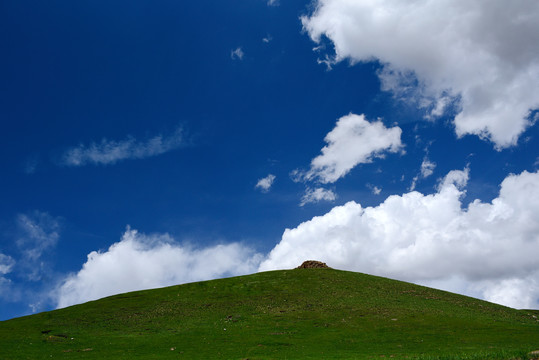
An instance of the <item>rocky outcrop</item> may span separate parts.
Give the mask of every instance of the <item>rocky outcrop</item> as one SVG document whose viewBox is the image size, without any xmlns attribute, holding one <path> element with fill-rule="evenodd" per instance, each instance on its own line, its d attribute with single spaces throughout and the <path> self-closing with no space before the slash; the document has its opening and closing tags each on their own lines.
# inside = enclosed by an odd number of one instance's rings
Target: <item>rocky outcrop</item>
<svg viewBox="0 0 539 360">
<path fill-rule="evenodd" d="M 308 261 L 304 261 L 297 269 L 316 268 L 329 268 L 326 263 L 325 263 L 319 261 L 311 260 L 306 260 Z"/>
</svg>

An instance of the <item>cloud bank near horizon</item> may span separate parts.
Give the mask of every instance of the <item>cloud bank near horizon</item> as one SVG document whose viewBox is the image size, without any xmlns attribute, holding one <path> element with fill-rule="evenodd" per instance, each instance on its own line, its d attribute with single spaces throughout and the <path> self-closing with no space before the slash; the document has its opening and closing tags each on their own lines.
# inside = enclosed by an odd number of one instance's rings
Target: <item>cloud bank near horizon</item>
<svg viewBox="0 0 539 360">
<path fill-rule="evenodd" d="M 312 218 L 293 229 L 286 229 L 279 243 L 265 256 L 239 243 L 223 244 L 200 249 L 194 249 L 180 244 L 168 235 L 144 235 L 128 228 L 120 241 L 114 244 L 106 251 L 89 253 L 87 261 L 78 272 L 67 277 L 58 289 L 56 301 L 58 308 L 123 292 L 278 269 L 293 269 L 307 259 L 324 261 L 334 268 L 368 273 L 425 285 L 475 297 L 517 308 L 539 308 L 539 265 L 536 258 L 539 248 L 539 172 L 510 175 L 502 182 L 498 197 L 488 204 L 476 199 L 464 208 L 462 201 L 470 172 L 466 169 L 450 171 L 440 182 L 436 193 L 427 195 L 414 191 L 398 196 L 393 194 L 378 206 L 365 208 L 353 201 L 335 207 L 325 215 Z"/>
<path fill-rule="evenodd" d="M 539 44 L 539 1 L 502 2 L 453 0 L 403 2 L 398 0 L 387 0 L 378 2 L 341 0 L 316 0 L 313 14 L 300 18 L 304 28 L 314 42 L 321 43 L 326 37 L 334 44 L 335 55 L 319 61 L 331 65 L 347 59 L 352 63 L 379 61 L 382 67 L 378 74 L 383 90 L 392 92 L 396 97 L 412 103 L 425 110 L 427 118 L 432 119 L 442 115 L 457 102 L 458 111 L 454 119 L 455 131 L 459 137 L 470 134 L 492 141 L 497 149 L 516 145 L 519 137 L 532 122 L 531 111 L 539 109 L 539 48 L 528 44 Z"/>
<path fill-rule="evenodd" d="M 167 234 L 146 235 L 128 228 L 122 237 L 120 241 L 111 245 L 107 251 L 94 251 L 89 254 L 86 262 L 76 274 L 69 275 L 60 285 L 56 292 L 56 306 L 60 308 L 120 293 L 225 277 L 254 273 L 263 256 L 256 253 L 251 249 L 239 243 L 221 244 L 209 247 L 198 249 L 179 244 Z"/>
<path fill-rule="evenodd" d="M 535 256 L 539 251 L 539 220 L 536 215 L 539 211 L 539 172 L 508 176 L 501 184 L 499 196 L 490 203 L 475 200 L 464 209 L 462 201 L 468 177 L 468 170 L 451 172 L 440 182 L 437 193 L 426 195 L 413 191 L 400 196 L 390 195 L 380 206 L 364 208 L 354 201 L 335 207 L 325 215 L 316 217 L 284 232 L 281 240 L 260 265 L 259 271 L 294 268 L 306 259 L 317 259 L 339 269 L 363 272 L 431 286 L 479 298 L 517 308 L 539 308 L 539 264 Z"/>
</svg>

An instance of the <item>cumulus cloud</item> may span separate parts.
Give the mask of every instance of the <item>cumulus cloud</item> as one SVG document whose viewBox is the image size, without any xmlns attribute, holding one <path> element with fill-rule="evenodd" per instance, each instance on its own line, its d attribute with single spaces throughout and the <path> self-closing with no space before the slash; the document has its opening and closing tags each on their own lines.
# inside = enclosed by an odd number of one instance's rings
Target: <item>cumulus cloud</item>
<svg viewBox="0 0 539 360">
<path fill-rule="evenodd" d="M 455 129 L 458 136 L 474 134 L 492 141 L 498 149 L 516 144 L 518 138 L 530 124 L 530 111 L 539 107 L 539 47 L 535 46 L 539 41 L 539 2 L 531 0 L 513 2 L 478 0 L 403 1 L 397 0 L 375 1 L 317 0 L 312 14 L 301 18 L 304 28 L 315 43 L 320 43 L 323 37 L 329 38 L 334 45 L 335 56 L 328 58 L 333 64 L 348 58 L 352 63 L 377 60 L 383 65 L 379 75 L 384 90 L 392 91 L 396 96 L 415 101 L 418 106 L 427 109 L 429 118 L 442 115 L 449 104 L 459 98 L 459 111 L 454 120 Z"/>
<path fill-rule="evenodd" d="M 232 60 L 243 60 L 244 54 L 244 53 L 241 47 L 235 48 L 237 49 L 232 50 L 230 55 Z"/>
<path fill-rule="evenodd" d="M 176 149 L 185 144 L 183 128 L 179 128 L 169 135 L 158 135 L 145 141 L 140 141 L 130 136 L 123 140 L 119 141 L 104 139 L 99 143 L 92 143 L 88 146 L 82 144 L 66 151 L 63 155 L 61 163 L 67 166 L 83 166 L 88 164 L 101 165 L 115 164 L 119 161 L 130 159 L 143 159 L 163 154 L 172 150 Z"/>
<path fill-rule="evenodd" d="M 317 203 L 323 201 L 336 201 L 337 196 L 332 190 L 321 188 L 307 188 L 304 195 L 301 200 L 300 205 L 301 207 L 309 203 Z"/>
<path fill-rule="evenodd" d="M 384 157 L 386 152 L 393 153 L 402 151 L 401 135 L 402 131 L 399 127 L 386 128 L 381 121 L 368 122 L 363 115 L 350 114 L 340 118 L 337 122 L 335 128 L 327 134 L 325 138 L 326 146 L 321 149 L 322 154 L 312 160 L 310 170 L 303 172 L 297 171 L 292 174 L 297 180 L 317 180 L 323 183 L 333 183 L 348 173 L 353 168 L 359 164 L 372 162 L 374 158 Z"/>
<path fill-rule="evenodd" d="M 260 189 L 261 191 L 265 193 L 269 191 L 273 184 L 276 178 L 276 176 L 272 174 L 270 174 L 264 178 L 259 179 L 255 187 L 256 188 Z"/>
<path fill-rule="evenodd" d="M 292 268 L 306 259 L 318 259 L 336 268 L 369 273 L 427 285 L 470 295 L 518 308 L 539 308 L 539 264 L 537 257 L 539 248 L 539 172 L 531 173 L 525 171 L 518 175 L 510 175 L 501 183 L 499 196 L 487 204 L 475 199 L 465 209 L 461 201 L 469 177 L 468 170 L 451 172 L 441 181 L 436 193 L 428 195 L 413 191 L 400 196 L 392 195 L 378 206 L 365 208 L 353 201 L 334 208 L 328 213 L 305 222 L 293 229 L 286 229 L 279 243 L 260 266 L 261 271 L 275 269 Z"/>
<path fill-rule="evenodd" d="M 58 289 L 57 307 L 63 307 L 96 299 L 114 294 L 137 290 L 160 287 L 177 284 L 251 273 L 255 272 L 262 256 L 238 243 L 223 244 L 197 249 L 179 244 L 168 235 L 148 235 L 140 234 L 135 230 L 127 229 L 120 241 L 110 246 L 108 250 L 103 252 L 94 251 L 89 254 L 86 262 L 78 273 L 68 276 Z"/>
</svg>

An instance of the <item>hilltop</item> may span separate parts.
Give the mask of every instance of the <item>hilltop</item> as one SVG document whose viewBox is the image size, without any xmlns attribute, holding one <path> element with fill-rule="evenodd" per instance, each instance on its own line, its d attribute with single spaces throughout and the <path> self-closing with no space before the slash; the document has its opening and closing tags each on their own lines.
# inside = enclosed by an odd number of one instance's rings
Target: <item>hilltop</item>
<svg viewBox="0 0 539 360">
<path fill-rule="evenodd" d="M 127 293 L 63 309 L 0 322 L 0 359 L 147 359 L 352 359 L 385 358 L 501 359 L 533 357 L 530 352 L 539 349 L 539 311 L 517 310 L 471 298 L 389 279 L 327 268 L 317 268 L 266 272 L 245 276 L 187 284 L 159 289 Z"/>
</svg>

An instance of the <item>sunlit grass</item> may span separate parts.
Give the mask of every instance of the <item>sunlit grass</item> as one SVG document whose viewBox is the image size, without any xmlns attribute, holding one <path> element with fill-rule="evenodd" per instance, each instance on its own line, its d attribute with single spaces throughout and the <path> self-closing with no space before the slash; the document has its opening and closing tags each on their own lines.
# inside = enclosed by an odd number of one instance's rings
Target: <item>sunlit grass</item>
<svg viewBox="0 0 539 360">
<path fill-rule="evenodd" d="M 520 311 L 462 296 L 378 277 L 329 269 L 302 269 L 261 273 L 252 275 L 183 285 L 154 290 L 128 293 L 51 312 L 0 322 L 0 359 L 48 359 L 52 358 L 81 359 L 380 359 L 386 358 L 405 359 L 531 359 L 530 351 L 539 350 L 539 324 L 536 311 Z"/>
</svg>

